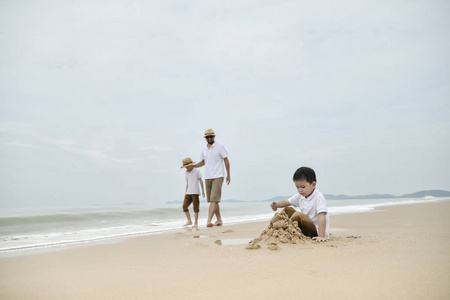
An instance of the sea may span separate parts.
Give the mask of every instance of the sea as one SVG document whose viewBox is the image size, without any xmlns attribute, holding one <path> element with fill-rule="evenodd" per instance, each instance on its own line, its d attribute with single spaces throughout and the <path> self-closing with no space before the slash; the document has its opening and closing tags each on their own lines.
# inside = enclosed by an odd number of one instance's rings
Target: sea
<svg viewBox="0 0 450 300">
<path fill-rule="evenodd" d="M 139 236 L 193 230 L 182 226 L 187 220 L 181 208 L 182 203 L 171 203 L 156 207 L 132 205 L 101 207 L 88 207 L 41 209 L 3 209 L 0 213 L 0 257 L 10 257 L 58 250 L 90 244 L 115 242 L 120 239 Z M 330 225 L 330 232 L 341 230 L 333 227 L 332 215 L 373 212 L 383 210 L 384 207 L 438 202 L 450 200 L 449 198 L 437 198 L 428 196 L 423 198 L 362 199 L 340 200 L 327 200 L 329 214 L 331 218 Z M 274 213 L 271 209 L 269 201 L 251 201 L 247 202 L 229 201 L 223 200 L 221 204 L 221 212 L 224 226 L 235 224 L 270 220 Z M 199 228 L 205 227 L 208 209 L 208 205 L 205 201 L 200 203 Z M 192 206 L 191 209 L 191 217 L 193 217 Z"/>
</svg>

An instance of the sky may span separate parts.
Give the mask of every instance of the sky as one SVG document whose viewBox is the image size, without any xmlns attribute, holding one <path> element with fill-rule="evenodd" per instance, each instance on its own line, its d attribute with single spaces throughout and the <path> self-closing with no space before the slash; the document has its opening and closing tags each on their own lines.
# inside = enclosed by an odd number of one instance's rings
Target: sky
<svg viewBox="0 0 450 300">
<path fill-rule="evenodd" d="M 223 188 L 222 198 L 253 201 L 296 194 L 292 176 L 298 167 L 309 166 L 317 172 L 317 188 L 323 193 L 339 195 L 386 194 L 400 195 L 428 189 L 450 189 L 450 3 L 446 1 L 302 1 L 259 0 L 255 1 L 180 1 L 42 0 L 30 1 L 0 0 L 0 207 L 62 207 L 135 203 L 163 206 L 166 201 L 182 201 L 185 190 L 184 169 L 180 168 L 183 158 L 190 157 L 197 163 L 205 143 L 203 135 L 206 128 L 215 129 L 216 141 L 226 146 L 231 166 L 231 184 Z"/>
</svg>

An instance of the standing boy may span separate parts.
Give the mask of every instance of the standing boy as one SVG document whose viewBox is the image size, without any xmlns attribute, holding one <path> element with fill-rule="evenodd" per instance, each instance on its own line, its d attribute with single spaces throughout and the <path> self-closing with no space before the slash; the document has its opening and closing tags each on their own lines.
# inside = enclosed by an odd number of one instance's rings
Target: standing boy
<svg viewBox="0 0 450 300">
<path fill-rule="evenodd" d="M 328 241 L 329 237 L 329 218 L 327 212 L 326 200 L 323 194 L 316 189 L 316 175 L 313 169 L 306 167 L 301 167 L 294 172 L 293 180 L 299 193 L 286 200 L 271 203 L 271 208 L 275 211 L 279 208 L 287 207 L 283 211 L 289 216 L 292 221 L 297 221 L 300 228 L 304 235 L 311 237 L 318 242 Z M 292 205 L 300 208 L 300 212 L 291 207 L 290 206 Z"/>
<path fill-rule="evenodd" d="M 199 182 L 200 184 L 203 198 L 205 198 L 204 188 L 202 179 L 200 171 L 194 168 L 194 163 L 190 157 L 183 159 L 183 166 L 180 167 L 187 169 L 185 173 L 186 181 L 186 188 L 184 201 L 183 206 L 183 211 L 185 212 L 187 219 L 187 223 L 182 226 L 187 226 L 192 225 L 192 222 L 188 208 L 192 202 L 195 215 L 195 222 L 192 228 L 198 228 L 199 201 L 199 193 L 200 195 Z"/>
</svg>

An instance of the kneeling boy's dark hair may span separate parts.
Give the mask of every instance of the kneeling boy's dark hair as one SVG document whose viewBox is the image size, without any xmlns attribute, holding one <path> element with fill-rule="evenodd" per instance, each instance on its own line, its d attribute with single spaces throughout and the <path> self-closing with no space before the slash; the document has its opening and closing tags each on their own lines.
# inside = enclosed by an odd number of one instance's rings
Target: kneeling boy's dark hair
<svg viewBox="0 0 450 300">
<path fill-rule="evenodd" d="M 293 181 L 297 181 L 304 180 L 312 184 L 314 181 L 318 181 L 316 179 L 316 175 L 313 169 L 306 167 L 302 167 L 297 169 L 293 176 Z"/>
</svg>

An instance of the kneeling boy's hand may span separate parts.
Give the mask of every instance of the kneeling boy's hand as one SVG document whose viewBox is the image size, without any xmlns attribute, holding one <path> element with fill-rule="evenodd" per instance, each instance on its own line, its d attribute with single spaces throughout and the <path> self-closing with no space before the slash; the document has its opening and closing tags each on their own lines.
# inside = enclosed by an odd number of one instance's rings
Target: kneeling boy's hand
<svg viewBox="0 0 450 300">
<path fill-rule="evenodd" d="M 278 207 L 277 206 L 276 202 L 272 202 L 271 205 L 272 210 L 275 211 L 276 211 Z"/>
<path fill-rule="evenodd" d="M 326 238 L 318 236 L 314 237 L 311 239 L 314 240 L 318 242 L 327 242 L 328 240 Z"/>
</svg>

